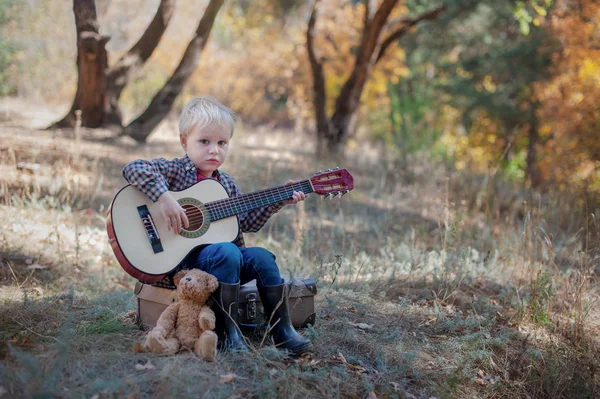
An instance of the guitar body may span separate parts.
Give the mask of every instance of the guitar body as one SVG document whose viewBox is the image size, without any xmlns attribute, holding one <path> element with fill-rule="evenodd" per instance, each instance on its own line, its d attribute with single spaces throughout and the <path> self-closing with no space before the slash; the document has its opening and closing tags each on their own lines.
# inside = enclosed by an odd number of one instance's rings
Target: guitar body
<svg viewBox="0 0 600 399">
<path fill-rule="evenodd" d="M 179 264 L 191 250 L 200 245 L 221 242 L 231 242 L 238 236 L 239 224 L 236 216 L 230 217 L 211 222 L 209 213 L 201 206 L 205 203 L 229 198 L 225 189 L 218 181 L 206 179 L 182 191 L 171 192 L 174 198 L 184 206 L 195 206 L 203 215 L 203 220 L 195 226 L 190 220 L 190 229 L 179 234 L 168 230 L 158 204 L 151 201 L 134 186 L 129 185 L 120 190 L 113 200 L 107 221 L 107 227 L 110 244 L 120 264 L 132 276 L 145 283 L 153 283 L 161 280 Z M 162 248 L 160 252 L 155 251 L 149 237 L 148 223 L 144 223 L 137 208 L 145 206 L 147 208 Z"/>
<path fill-rule="evenodd" d="M 292 198 L 294 191 L 301 191 L 306 194 L 315 193 L 330 199 L 336 196 L 341 197 L 353 189 L 353 177 L 344 169 L 335 169 L 316 173 L 309 179 L 229 198 L 226 189 L 214 179 L 205 179 L 182 191 L 170 191 L 184 210 L 189 221 L 189 227 L 184 229 L 178 234 L 168 230 L 158 203 L 153 203 L 133 185 L 126 186 L 117 193 L 111 205 L 107 218 L 107 230 L 110 244 L 118 261 L 127 273 L 144 283 L 151 284 L 159 281 L 175 269 L 180 262 L 195 248 L 201 245 L 223 242 L 233 242 L 239 233 L 239 224 L 237 215 L 266 206 L 276 204 Z"/>
</svg>

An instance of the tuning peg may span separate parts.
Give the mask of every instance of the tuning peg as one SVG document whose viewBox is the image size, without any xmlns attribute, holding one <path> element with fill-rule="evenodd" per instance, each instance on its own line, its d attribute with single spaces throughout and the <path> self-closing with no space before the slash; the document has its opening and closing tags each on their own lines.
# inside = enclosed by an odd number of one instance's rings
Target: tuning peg
<svg viewBox="0 0 600 399">
<path fill-rule="evenodd" d="M 324 197 L 324 199 L 330 199 L 332 198 L 334 194 L 330 192 L 331 193 L 326 194 Z"/>
<path fill-rule="evenodd" d="M 341 191 L 340 192 L 340 198 L 347 194 L 348 192 L 349 194 L 349 190 L 343 190 Z"/>
<path fill-rule="evenodd" d="M 335 170 L 339 170 L 340 169 L 339 166 L 337 166 L 333 169 Z"/>
</svg>

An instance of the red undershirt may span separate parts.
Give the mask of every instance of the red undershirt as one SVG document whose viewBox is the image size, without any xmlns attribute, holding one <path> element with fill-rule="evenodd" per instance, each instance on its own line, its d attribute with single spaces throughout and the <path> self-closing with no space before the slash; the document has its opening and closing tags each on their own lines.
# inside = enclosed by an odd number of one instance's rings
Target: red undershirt
<svg viewBox="0 0 600 399">
<path fill-rule="evenodd" d="M 213 172 L 212 177 L 208 177 L 201 174 L 199 170 L 197 168 L 196 178 L 197 176 L 197 182 L 199 182 L 206 179 L 211 178 L 218 180 L 218 178 L 216 172 L 217 171 Z"/>
</svg>

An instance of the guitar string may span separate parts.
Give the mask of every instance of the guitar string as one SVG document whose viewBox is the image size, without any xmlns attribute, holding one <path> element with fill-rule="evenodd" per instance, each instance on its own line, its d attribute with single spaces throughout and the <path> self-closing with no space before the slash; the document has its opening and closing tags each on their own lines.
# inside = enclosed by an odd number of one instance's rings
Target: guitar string
<svg viewBox="0 0 600 399">
<path fill-rule="evenodd" d="M 217 217 L 225 217 L 233 212 L 233 214 L 248 211 L 257 207 L 279 202 L 290 198 L 293 190 L 300 189 L 309 193 L 312 191 L 307 181 L 303 181 L 291 185 L 287 185 L 276 187 L 272 189 L 262 190 L 258 192 L 247 194 L 242 196 L 229 198 L 216 201 L 210 204 L 211 210 L 216 210 Z"/>
<path fill-rule="evenodd" d="M 290 196 L 295 189 L 304 189 L 307 187 L 302 187 L 302 183 L 297 183 L 292 185 L 282 186 L 247 194 L 241 196 L 222 199 L 210 203 L 210 206 L 215 209 L 224 210 L 232 208 L 238 208 L 237 210 L 245 211 L 244 206 L 258 201 L 259 205 L 264 205 L 272 201 L 277 202 L 288 198 L 286 198 L 281 195 Z"/>
<path fill-rule="evenodd" d="M 251 210 L 261 206 L 279 202 L 289 198 L 293 191 L 300 189 L 308 194 L 313 191 L 309 181 L 305 180 L 291 185 L 286 185 L 247 194 L 237 197 L 233 197 L 215 201 L 204 205 L 213 217 L 213 221 L 227 217 L 229 212 L 239 213 Z M 200 210 L 195 207 L 192 209 L 195 213 L 188 217 L 189 224 L 195 224 L 203 222 L 204 217 Z"/>
<path fill-rule="evenodd" d="M 278 187 L 244 195 L 239 197 L 232 197 L 212 202 L 206 205 L 212 216 L 211 220 L 217 220 L 266 205 L 279 202 L 290 197 L 294 190 L 300 189 L 310 194 L 310 185 L 300 183 Z"/>
</svg>

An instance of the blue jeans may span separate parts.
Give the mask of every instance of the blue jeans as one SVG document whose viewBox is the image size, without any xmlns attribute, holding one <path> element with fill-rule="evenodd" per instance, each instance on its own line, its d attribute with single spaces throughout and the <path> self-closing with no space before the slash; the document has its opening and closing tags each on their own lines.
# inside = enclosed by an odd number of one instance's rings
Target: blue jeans
<svg viewBox="0 0 600 399">
<path fill-rule="evenodd" d="M 230 242 L 223 242 L 194 249 L 180 264 L 183 268 L 197 268 L 213 275 L 221 282 L 229 284 L 239 283 L 244 284 L 256 278 L 257 286 L 271 286 L 283 284 L 276 261 L 275 255 L 262 247 L 241 248 Z"/>
</svg>

